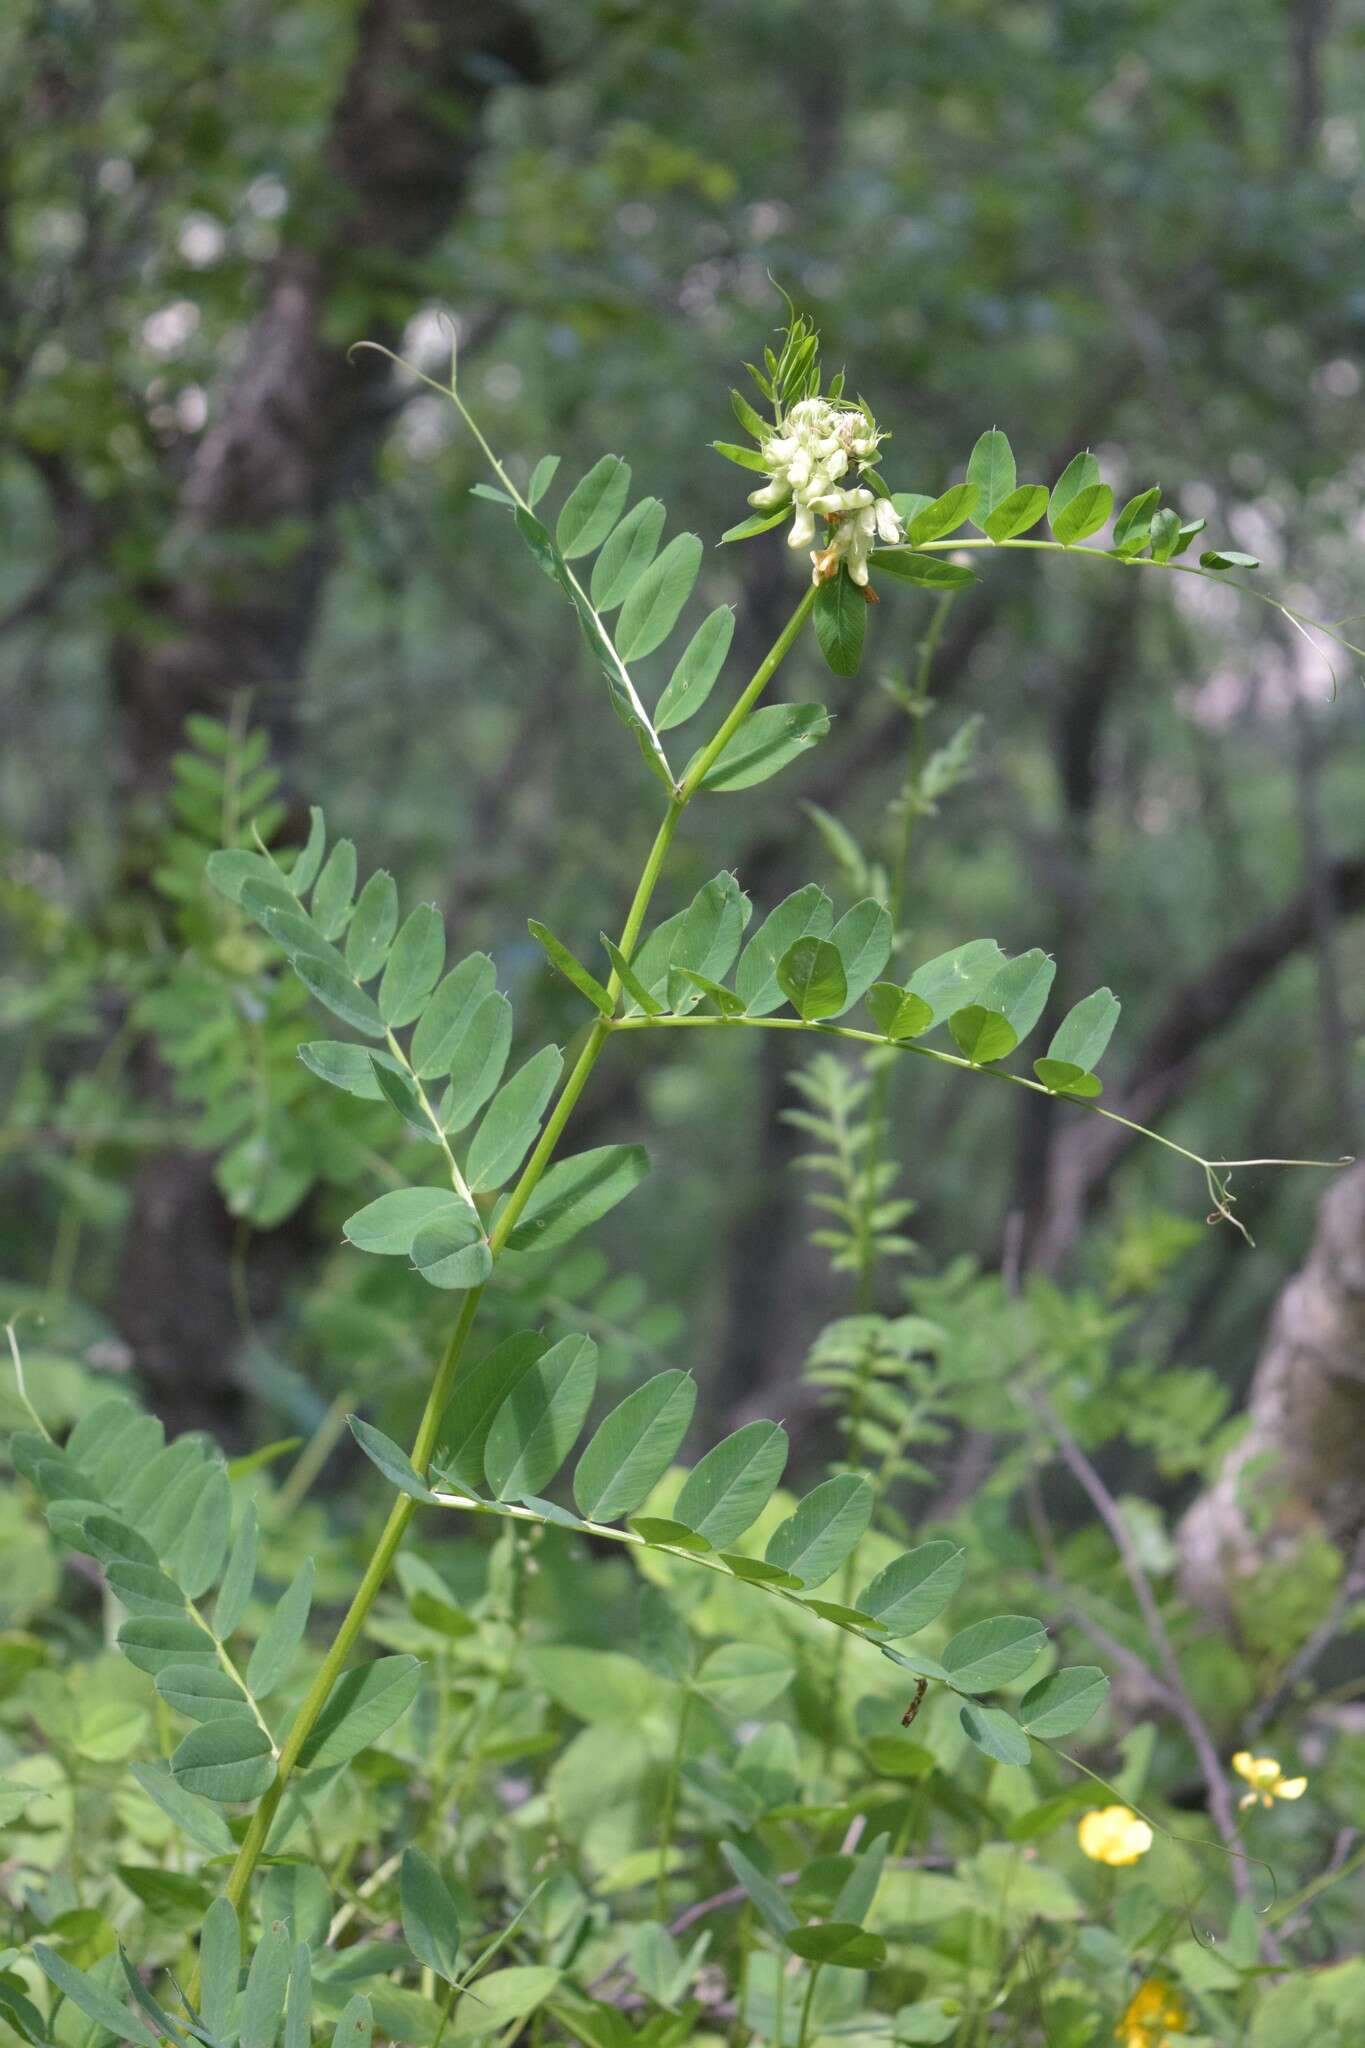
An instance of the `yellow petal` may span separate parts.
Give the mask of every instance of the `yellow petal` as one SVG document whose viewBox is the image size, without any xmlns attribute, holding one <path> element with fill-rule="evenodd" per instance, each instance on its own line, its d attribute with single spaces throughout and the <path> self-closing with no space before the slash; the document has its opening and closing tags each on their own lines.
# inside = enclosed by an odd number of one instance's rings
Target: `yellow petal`
<svg viewBox="0 0 1365 2048">
<path fill-rule="evenodd" d="M 1306 1790 L 1308 1782 L 1306 1775 L 1291 1779 L 1282 1779 L 1274 1789 L 1279 1798 L 1292 1801 L 1301 1797 Z"/>
<path fill-rule="evenodd" d="M 1245 1778 L 1251 1779 L 1254 1775 L 1255 1760 L 1250 1752 L 1242 1751 L 1233 1755 L 1231 1762 L 1234 1771 Z"/>
</svg>

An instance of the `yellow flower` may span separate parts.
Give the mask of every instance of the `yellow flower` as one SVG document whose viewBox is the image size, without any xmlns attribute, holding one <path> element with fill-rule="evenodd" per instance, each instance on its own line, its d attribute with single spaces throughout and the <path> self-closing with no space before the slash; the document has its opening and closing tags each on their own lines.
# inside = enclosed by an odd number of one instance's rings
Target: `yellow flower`
<svg viewBox="0 0 1365 2048">
<path fill-rule="evenodd" d="M 1125 2048 L 1174 2048 L 1173 2036 L 1189 2031 L 1189 2013 L 1173 1987 L 1161 1979 L 1150 1978 L 1140 1986 L 1114 2029 L 1116 2040 Z"/>
<path fill-rule="evenodd" d="M 1078 1841 L 1082 1852 L 1093 1860 L 1117 1867 L 1132 1865 L 1151 1848 L 1153 1837 L 1151 1827 L 1126 1806 L 1115 1806 L 1089 1811 L 1081 1818 L 1078 1829 Z"/>
<path fill-rule="evenodd" d="M 1259 1803 L 1269 1810 L 1276 1799 L 1295 1801 L 1304 1794 L 1308 1782 L 1307 1777 L 1285 1778 L 1278 1760 L 1268 1757 L 1256 1757 L 1246 1750 L 1232 1756 L 1232 1769 L 1246 1780 L 1251 1788 L 1240 1800 L 1239 1807 L 1246 1808 Z"/>
</svg>

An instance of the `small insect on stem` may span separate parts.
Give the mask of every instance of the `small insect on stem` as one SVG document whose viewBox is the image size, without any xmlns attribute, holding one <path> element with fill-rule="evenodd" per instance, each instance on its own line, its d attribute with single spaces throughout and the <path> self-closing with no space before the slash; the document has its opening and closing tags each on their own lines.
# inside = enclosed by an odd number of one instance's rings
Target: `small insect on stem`
<svg viewBox="0 0 1365 2048">
<path fill-rule="evenodd" d="M 908 1728 L 913 1722 L 919 1712 L 927 1690 L 928 1680 L 922 1676 L 917 1682 L 916 1689 L 903 1717 L 902 1726 Z"/>
</svg>

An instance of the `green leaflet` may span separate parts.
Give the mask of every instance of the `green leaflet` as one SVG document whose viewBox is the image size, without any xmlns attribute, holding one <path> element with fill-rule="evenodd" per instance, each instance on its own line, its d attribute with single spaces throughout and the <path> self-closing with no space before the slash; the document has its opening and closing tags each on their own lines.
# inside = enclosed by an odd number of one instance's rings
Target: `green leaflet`
<svg viewBox="0 0 1365 2048">
<path fill-rule="evenodd" d="M 983 939 L 968 942 L 928 961 L 914 971 L 906 986 L 909 993 L 917 995 L 930 1006 L 935 1022 L 941 1021 L 954 1011 L 976 1002 L 1006 960 L 996 940 Z"/>
<path fill-rule="evenodd" d="M 613 1522 L 637 1511 L 670 1466 L 691 1421 L 696 1401 L 696 1383 L 688 1373 L 671 1369 L 655 1375 L 604 1418 L 578 1461 L 573 1484 L 574 1499 L 583 1517 L 598 1522 Z"/>
<path fill-rule="evenodd" d="M 1014 456 L 1006 435 L 998 429 L 992 429 L 981 435 L 974 447 L 967 466 L 967 482 L 976 486 L 979 495 L 977 507 L 972 515 L 975 523 L 984 531 L 984 520 L 1016 489 L 1016 468 Z"/>
<path fill-rule="evenodd" d="M 880 1621 L 889 1640 L 911 1636 L 936 1617 L 959 1587 L 965 1572 L 965 1551 L 947 1540 L 926 1543 L 892 1561 L 866 1585 L 856 1597 L 856 1607 Z"/>
<path fill-rule="evenodd" d="M 1007 494 L 981 521 L 983 529 L 990 539 L 999 543 L 1026 532 L 1043 517 L 1048 505 L 1048 491 L 1043 485 L 1024 485 Z"/>
<path fill-rule="evenodd" d="M 677 926 L 668 955 L 667 991 L 670 1007 L 678 1014 L 690 1013 L 700 999 L 701 990 L 689 984 L 685 977 L 693 973 L 711 981 L 721 981 L 735 961 L 752 908 L 748 898 L 742 893 L 733 874 L 726 872 L 717 876 L 698 891 Z"/>
<path fill-rule="evenodd" d="M 252 1957 L 242 2001 L 239 2025 L 239 2048 L 273 2048 L 284 2013 L 291 1962 L 291 1938 L 285 1927 L 275 1924 L 265 1930 Z"/>
<path fill-rule="evenodd" d="M 890 915 L 884 905 L 870 897 L 854 905 L 834 927 L 828 939 L 841 960 L 845 983 L 845 999 L 840 1014 L 849 1009 L 865 994 L 885 966 L 891 952 L 893 934 Z"/>
<path fill-rule="evenodd" d="M 915 512 L 907 521 L 907 537 L 912 546 L 918 547 L 951 533 L 973 516 L 981 495 L 980 484 L 968 482 L 953 487 Z"/>
<path fill-rule="evenodd" d="M 450 1074 L 461 1051 L 472 1020 L 484 1000 L 494 992 L 496 977 L 494 964 L 487 954 L 475 953 L 466 957 L 441 980 L 417 1019 L 409 1050 L 410 1065 L 419 1079 L 426 1080 Z"/>
<path fill-rule="evenodd" d="M 451 1190 L 428 1187 L 411 1187 L 391 1190 L 346 1219 L 342 1227 L 347 1239 L 358 1248 L 383 1256 L 409 1256 L 418 1233 L 434 1223 L 450 1217 L 466 1218 L 470 1213 L 467 1204 Z"/>
<path fill-rule="evenodd" d="M 349 921 L 357 876 L 356 848 L 351 840 L 340 840 L 333 846 L 314 888 L 310 906 L 313 919 L 325 938 L 333 941 L 340 936 Z"/>
<path fill-rule="evenodd" d="M 835 1016 L 849 1006 L 844 967 L 838 951 L 832 941 L 812 937 L 801 938 L 787 950 L 777 965 L 776 977 L 783 994 L 804 1021 L 811 1022 Z"/>
<path fill-rule="evenodd" d="M 866 628 L 868 605 L 861 588 L 854 584 L 841 564 L 837 573 L 818 587 L 814 609 L 814 622 L 817 641 L 828 666 L 837 677 L 848 678 L 856 674 L 860 665 Z"/>
<path fill-rule="evenodd" d="M 1018 1767 L 1027 1766 L 1031 1757 L 1031 1747 L 1027 1736 L 1008 1712 L 1001 1708 L 984 1706 L 974 1703 L 964 1703 L 959 1714 L 961 1726 L 971 1741 L 989 1757 L 1003 1764 Z"/>
<path fill-rule="evenodd" d="M 520 1332 L 505 1340 L 459 1376 L 443 1417 L 432 1464 L 433 1470 L 448 1474 L 457 1483 L 476 1495 L 484 1490 L 484 1451 L 493 1418 L 518 1381 L 548 1349 L 546 1340 L 537 1332 Z"/>
<path fill-rule="evenodd" d="M 1105 524 L 1113 511 L 1113 491 L 1107 484 L 1096 483 L 1083 488 L 1072 496 L 1060 511 L 1053 505 L 1050 518 L 1054 536 L 1065 545 L 1071 545 L 1091 535 Z"/>
<path fill-rule="evenodd" d="M 744 950 L 735 977 L 735 990 L 748 1014 L 761 1017 L 779 1008 L 786 997 L 777 975 L 778 964 L 797 941 L 808 936 L 827 937 L 833 924 L 831 901 L 819 885 L 811 882 L 787 897 L 766 918 Z"/>
<path fill-rule="evenodd" d="M 641 1146 L 605 1146 L 561 1160 L 549 1169 L 535 1189 L 507 1242 L 509 1251 L 547 1250 L 560 1246 L 597 1221 L 633 1191 L 649 1172 L 649 1156 Z"/>
<path fill-rule="evenodd" d="M 654 557 L 665 521 L 665 508 L 659 500 L 650 497 L 642 500 L 623 518 L 610 535 L 595 561 L 590 584 L 591 603 L 599 612 L 607 613 L 621 604 Z"/>
<path fill-rule="evenodd" d="M 1106 1050 L 1120 1014 L 1121 1004 L 1108 988 L 1101 988 L 1077 1003 L 1066 1015 L 1054 1034 L 1048 1049 L 1048 1060 L 1072 1064 L 1088 1074 Z"/>
<path fill-rule="evenodd" d="M 347 967 L 357 982 L 365 983 L 378 974 L 384 963 L 398 924 L 398 903 L 396 886 L 391 875 L 381 869 L 370 876 L 360 893 L 346 936 L 344 955 Z"/>
<path fill-rule="evenodd" d="M 513 1023 L 511 1004 L 503 994 L 491 991 L 466 1016 L 450 1041 L 442 1048 L 443 1064 L 447 1063 L 452 1077 L 438 1107 L 442 1128 L 448 1135 L 464 1131 L 498 1086 L 510 1051 Z"/>
<path fill-rule="evenodd" d="M 423 1502 L 431 1502 L 435 1497 L 416 1472 L 405 1452 L 385 1434 L 355 1415 L 349 1415 L 346 1420 L 360 1447 L 390 1483 L 409 1496 Z"/>
<path fill-rule="evenodd" d="M 226 2035 L 237 1998 L 241 1949 L 239 1922 L 231 1901 L 221 1895 L 212 1901 L 204 1917 L 199 1954 L 201 1981 L 200 2015 L 207 2032 L 221 2039 Z"/>
<path fill-rule="evenodd" d="M 197 1726 L 183 1739 L 169 1761 L 176 1782 L 186 1790 L 223 1803 L 251 1801 L 260 1797 L 274 1779 L 274 1762 L 268 1737 L 248 1712 Z"/>
<path fill-rule="evenodd" d="M 702 542 L 696 534 L 678 534 L 633 584 L 622 605 L 616 633 L 617 650 L 624 662 L 640 659 L 654 651 L 669 635 L 698 577 L 702 555 Z"/>
<path fill-rule="evenodd" d="M 488 1433 L 484 1456 L 485 1475 L 494 1497 L 502 1501 L 540 1494 L 568 1455 L 586 1416 L 596 1385 L 597 1346 L 588 1338 L 576 1335 L 562 1339 L 519 1376 L 498 1409 Z"/>
<path fill-rule="evenodd" d="M 776 704 L 759 707 L 744 723 L 722 751 L 700 785 L 703 789 L 728 792 L 754 786 L 772 777 L 827 734 L 830 719 L 824 706 L 816 704 Z"/>
<path fill-rule="evenodd" d="M 984 1692 L 996 1689 L 1021 1675 L 1047 1645 L 1047 1634 L 1041 1623 L 1031 1617 L 999 1616 L 970 1625 L 954 1636 L 943 1650 L 940 1661 L 956 1688 L 965 1692 Z"/>
<path fill-rule="evenodd" d="M 615 1006 L 605 987 L 593 977 L 572 952 L 542 922 L 528 918 L 528 930 L 545 952 L 552 965 L 597 1008 L 601 1015 L 611 1017 Z"/>
<path fill-rule="evenodd" d="M 556 1086 L 562 1067 L 562 1055 L 557 1047 L 547 1046 L 531 1057 L 494 1096 L 471 1143 L 466 1170 L 467 1185 L 476 1193 L 498 1188 L 515 1173 L 537 1135 L 542 1117 Z"/>
<path fill-rule="evenodd" d="M 658 701 L 654 716 L 655 730 L 662 732 L 680 725 L 703 708 L 723 665 L 733 636 L 736 615 L 730 606 L 722 605 L 708 615 L 688 643 Z"/>
<path fill-rule="evenodd" d="M 307 1559 L 275 1607 L 253 1650 L 247 1666 L 246 1681 L 249 1690 L 259 1699 L 267 1697 L 281 1685 L 288 1676 L 302 1642 L 311 1606 L 314 1565 Z"/>
<path fill-rule="evenodd" d="M 440 977 L 445 955 L 445 931 L 441 913 L 434 904 L 418 904 L 407 917 L 393 942 L 379 987 L 378 1008 L 388 1028 L 397 1030 L 417 1018 Z"/>
<path fill-rule="evenodd" d="M 1098 1667 L 1068 1667 L 1054 1672 L 1030 1689 L 1018 1704 L 1017 1714 L 1020 1725 L 1029 1733 L 1041 1739 L 1058 1739 L 1074 1733 L 1092 1717 L 1106 1701 L 1110 1688 L 1107 1676 Z"/>
<path fill-rule="evenodd" d="M 871 1514 L 873 1495 L 869 1483 L 858 1475 L 842 1474 L 825 1481 L 801 1501 L 794 1513 L 773 1532 L 765 1551 L 765 1559 L 800 1579 L 807 1589 L 823 1584 L 856 1546 L 867 1529 Z"/>
<path fill-rule="evenodd" d="M 404 1852 L 400 1876 L 400 1905 L 404 1937 L 417 1961 L 449 1983 L 456 1981 L 460 1930 L 454 1899 L 434 1863 L 420 1850 L 412 1846 Z"/>
<path fill-rule="evenodd" d="M 721 1441 L 698 1462 L 686 1480 L 673 1510 L 675 1519 L 719 1549 L 733 1543 L 758 1517 L 779 1482 L 788 1456 L 788 1438 L 779 1424 L 757 1420 Z"/>
<path fill-rule="evenodd" d="M 621 517 L 629 490 L 631 471 L 629 465 L 616 455 L 606 454 L 577 483 L 561 509 L 555 526 L 555 541 L 566 562 L 593 552 L 603 544 Z"/>
</svg>

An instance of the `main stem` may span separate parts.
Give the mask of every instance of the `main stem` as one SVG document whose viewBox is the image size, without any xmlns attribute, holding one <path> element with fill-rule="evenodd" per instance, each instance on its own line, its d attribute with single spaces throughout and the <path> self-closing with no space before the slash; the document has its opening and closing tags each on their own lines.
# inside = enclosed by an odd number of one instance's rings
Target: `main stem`
<svg viewBox="0 0 1365 2048">
<path fill-rule="evenodd" d="M 280 1753 L 273 1780 L 252 1815 L 226 1884 L 226 1895 L 240 1911 L 288 1783 L 305 1744 L 386 1579 L 418 1503 L 409 1495 L 398 1495 L 348 1609 L 291 1726 Z M 675 789 L 651 847 L 618 942 L 621 956 L 630 961 L 684 810 L 800 635 L 816 594 L 810 588 L 718 731 Z M 561 1136 L 610 1035 L 612 1022 L 600 1016 L 593 1023 L 548 1121 L 488 1239 L 493 1257 L 499 1254 L 552 1159 Z M 425 1478 L 464 1349 L 484 1292 L 481 1286 L 467 1293 L 433 1379 L 410 1455 L 413 1468 Z M 612 997 L 620 996 L 620 980 L 614 973 L 607 986 Z M 188 1989 L 192 2001 L 198 1997 L 198 1969 Z"/>
</svg>

